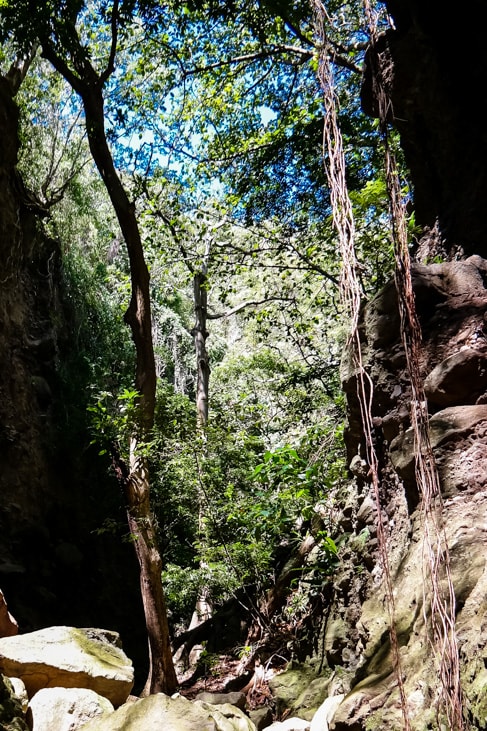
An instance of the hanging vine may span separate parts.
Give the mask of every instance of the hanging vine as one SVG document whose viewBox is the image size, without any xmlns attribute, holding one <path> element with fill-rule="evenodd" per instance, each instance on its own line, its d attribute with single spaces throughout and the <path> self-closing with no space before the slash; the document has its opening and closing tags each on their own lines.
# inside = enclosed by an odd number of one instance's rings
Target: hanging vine
<svg viewBox="0 0 487 731">
<path fill-rule="evenodd" d="M 384 59 L 379 58 L 373 71 L 374 96 L 378 103 L 390 212 L 391 231 L 395 254 L 395 277 L 401 321 L 401 334 L 411 386 L 411 422 L 413 427 L 416 478 L 421 497 L 423 533 L 423 608 L 426 626 L 430 627 L 430 641 L 437 657 L 440 686 L 437 710 L 438 722 L 443 711 L 446 717 L 450 731 L 465 731 L 458 645 L 455 627 L 455 595 L 451 577 L 449 553 L 442 518 L 442 503 L 440 485 L 429 435 L 429 418 L 420 369 L 421 330 L 415 307 L 408 243 L 405 204 L 402 196 L 396 156 L 390 138 L 388 121 L 391 115 L 391 103 L 386 90 L 387 68 L 382 65 Z M 353 355 L 369 473 L 377 506 L 379 551 L 389 612 L 391 649 L 394 669 L 398 685 L 405 730 L 410 729 L 395 623 L 395 608 L 393 590 L 388 561 L 387 542 L 381 509 L 378 460 L 374 445 L 371 406 L 374 387 L 363 363 L 358 325 L 362 294 L 354 245 L 355 237 L 354 217 L 345 179 L 345 158 L 342 138 L 337 119 L 337 101 L 325 27 L 329 20 L 325 7 L 320 0 L 311 0 L 319 46 L 319 80 L 323 91 L 326 112 L 324 130 L 324 153 L 335 227 L 337 231 L 342 259 L 342 272 L 340 286 L 341 299 L 350 318 L 349 346 Z M 378 36 L 377 19 L 369 0 L 364 0 L 364 8 L 371 41 L 374 46 Z M 429 619 L 427 615 L 428 602 L 431 608 Z"/>
<path fill-rule="evenodd" d="M 424 391 L 420 365 L 422 335 L 415 305 L 408 243 L 405 204 L 402 194 L 396 156 L 390 138 L 388 121 L 393 111 L 387 91 L 387 83 L 391 70 L 384 55 L 374 55 L 375 66 L 372 70 L 373 92 L 378 105 L 380 126 L 383 143 L 386 180 L 390 205 L 390 216 L 395 255 L 395 277 L 401 321 L 401 334 L 411 388 L 411 421 L 414 437 L 415 471 L 418 488 L 421 497 L 423 536 L 423 609 L 426 624 L 430 626 L 430 641 L 437 658 L 440 683 L 440 696 L 437 713 L 445 712 L 450 731 L 462 731 L 465 727 L 464 721 L 458 645 L 455 627 L 455 596 L 450 567 L 449 551 L 442 519 L 443 507 L 439 478 L 430 440 L 428 407 Z M 376 45 L 378 37 L 377 18 L 369 0 L 363 0 L 372 46 Z M 427 590 L 429 589 L 430 617 L 426 617 L 428 604 Z"/>
<path fill-rule="evenodd" d="M 351 350 L 357 379 L 357 392 L 365 439 L 366 459 L 377 508 L 378 523 L 377 532 L 379 551 L 383 573 L 389 617 L 389 629 L 393 666 L 398 686 L 405 730 L 410 730 L 410 725 L 402 673 L 395 619 L 395 604 L 388 557 L 386 532 L 382 516 L 379 483 L 379 464 L 373 437 L 372 407 L 373 384 L 364 366 L 358 326 L 361 302 L 363 295 L 358 272 L 358 263 L 355 251 L 355 226 L 353 212 L 346 182 L 346 165 L 342 136 L 337 117 L 337 100 L 327 38 L 325 29 L 328 18 L 325 7 L 320 0 L 311 0 L 314 14 L 315 33 L 318 39 L 319 57 L 318 76 L 323 92 L 326 113 L 324 127 L 324 158 L 331 199 L 334 225 L 337 232 L 342 262 L 340 285 L 340 296 L 350 320 L 349 346 Z"/>
</svg>

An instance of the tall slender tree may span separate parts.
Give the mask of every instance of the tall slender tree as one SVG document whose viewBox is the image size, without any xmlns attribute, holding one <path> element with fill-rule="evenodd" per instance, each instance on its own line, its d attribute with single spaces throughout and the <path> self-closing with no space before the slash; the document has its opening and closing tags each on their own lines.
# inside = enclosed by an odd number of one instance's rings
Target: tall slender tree
<svg viewBox="0 0 487 731">
<path fill-rule="evenodd" d="M 137 416 L 128 446 L 128 460 L 114 445 L 113 458 L 116 472 L 124 491 L 128 522 L 140 569 L 140 581 L 149 645 L 149 674 L 143 691 L 144 695 L 159 692 L 172 693 L 178 685 L 170 646 L 167 614 L 161 578 L 162 562 L 151 508 L 148 463 L 142 446 L 148 441 L 153 426 L 155 405 L 156 375 L 151 327 L 151 308 L 148 270 L 135 208 L 117 171 L 108 141 L 105 120 L 105 90 L 107 82 L 114 72 L 122 17 L 119 0 L 115 0 L 110 8 L 104 8 L 105 21 L 101 20 L 98 37 L 107 36 L 108 51 L 102 68 L 98 69 L 92 59 L 92 51 L 81 36 L 82 16 L 88 10 L 80 3 L 62 3 L 50 5 L 18 2 L 3 4 L 2 10 L 6 17 L 14 16 L 16 30 L 25 47 L 31 48 L 38 43 L 44 56 L 71 86 L 81 99 L 91 154 L 107 190 L 126 244 L 130 264 L 131 296 L 125 319 L 130 328 L 136 352 L 135 389 L 138 395 Z"/>
</svg>

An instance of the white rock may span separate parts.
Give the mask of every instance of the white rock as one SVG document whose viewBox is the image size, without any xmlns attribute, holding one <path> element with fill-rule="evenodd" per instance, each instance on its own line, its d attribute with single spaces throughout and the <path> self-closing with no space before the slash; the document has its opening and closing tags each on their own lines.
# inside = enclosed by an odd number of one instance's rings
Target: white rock
<svg viewBox="0 0 487 731">
<path fill-rule="evenodd" d="M 16 677 L 8 677 L 11 684 L 16 697 L 18 698 L 21 704 L 24 714 L 27 710 L 29 700 L 25 685 L 21 679 Z"/>
<path fill-rule="evenodd" d="M 265 731 L 309 731 L 310 727 L 310 722 L 300 718 L 296 717 L 292 717 L 287 719 L 283 721 L 277 721 L 266 727 Z"/>
<path fill-rule="evenodd" d="M 19 677 L 24 682 L 29 698 L 42 688 L 62 687 L 69 688 L 88 688 L 109 699 L 115 708 L 125 702 L 133 686 L 133 668 L 131 662 L 121 648 L 118 633 L 97 629 L 83 629 L 61 626 L 48 628 L 34 632 L 10 637 L 0 638 L 0 672 L 7 676 Z"/>
<path fill-rule="evenodd" d="M 336 710 L 344 698 L 344 694 L 336 694 L 338 695 L 328 697 L 317 710 L 311 722 L 310 731 L 328 731 L 330 721 L 332 720 Z"/>
<path fill-rule="evenodd" d="M 36 731 L 75 731 L 92 719 L 113 713 L 114 708 L 110 701 L 91 690 L 75 688 L 65 688 L 57 687 L 42 689 L 37 692 L 30 701 L 28 709 L 28 719 L 31 726 Z"/>
<path fill-rule="evenodd" d="M 256 727 L 246 715 L 236 707 L 227 705 L 215 706 L 201 702 L 192 702 L 183 697 L 172 698 L 160 693 L 137 700 L 133 703 L 128 703 L 122 706 L 109 716 L 105 718 L 92 720 L 84 727 L 82 731 L 119 731 L 126 728 L 132 731 L 243 731 L 256 731 Z"/>
</svg>

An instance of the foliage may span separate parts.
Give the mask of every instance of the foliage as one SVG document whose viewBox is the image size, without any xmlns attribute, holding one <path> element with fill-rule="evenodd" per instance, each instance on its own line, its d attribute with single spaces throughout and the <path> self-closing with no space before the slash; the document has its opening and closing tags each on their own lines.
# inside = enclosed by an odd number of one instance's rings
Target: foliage
<svg viewBox="0 0 487 731">
<path fill-rule="evenodd" d="M 91 424 L 95 435 L 94 443 L 100 443 L 108 445 L 102 448 L 99 454 L 105 454 L 109 451 L 108 447 L 115 442 L 119 449 L 126 445 L 131 435 L 137 427 L 138 418 L 138 404 L 140 395 L 136 389 L 124 389 L 115 396 L 110 392 L 104 391 L 96 395 L 94 404 L 87 407 L 92 416 Z M 138 445 L 139 453 L 141 449 L 150 449 L 150 445 L 143 443 Z M 128 453 L 122 454 L 127 459 Z"/>
<path fill-rule="evenodd" d="M 330 217 L 330 202 L 322 156 L 322 103 L 316 76 L 316 52 L 312 16 L 308 2 L 271 2 L 217 3 L 207 0 L 174 3 L 91 0 L 3 0 L 0 5 L 0 32 L 23 52 L 39 41 L 60 51 L 70 74 L 89 60 L 105 95 L 105 123 L 112 154 L 136 212 L 151 276 L 151 297 L 158 389 L 154 428 L 138 448 L 150 464 L 154 508 L 164 559 L 163 579 L 174 625 L 190 618 L 199 589 L 208 587 L 216 604 L 241 587 L 268 588 L 291 550 L 312 530 L 321 548 L 315 565 L 320 578 L 332 571 L 337 552 L 329 504 L 340 491 L 344 468 L 338 366 L 345 333 L 337 298 L 340 269 Z M 73 353 L 64 382 L 92 397 L 88 410 L 93 438 L 104 456 L 115 443 L 124 458 L 128 435 L 137 431 L 139 393 L 133 388 L 134 354 L 123 319 L 131 292 L 130 267 L 105 190 L 93 171 L 76 97 L 42 59 L 37 59 L 19 94 L 22 146 L 19 164 L 26 183 L 46 212 L 45 231 L 62 242 L 67 296 L 73 315 Z M 383 233 L 388 203 L 378 161 L 377 128 L 360 110 L 359 91 L 365 39 L 359 3 L 327 2 L 353 203 L 365 292 L 374 293 L 390 272 L 393 252 Z M 192 275 L 207 266 L 209 348 L 211 365 L 210 424 L 203 434 L 197 434 L 194 403 L 195 367 L 191 330 L 193 323 Z M 287 610 L 297 615 L 308 595 L 295 591 Z M 203 518 L 195 506 L 204 499 Z"/>
<path fill-rule="evenodd" d="M 236 408 L 238 401 L 234 398 L 232 409 L 213 410 L 206 438 L 204 460 L 200 457 L 201 451 L 194 439 L 194 409 L 189 402 L 165 389 L 161 394 L 162 407 L 177 415 L 169 429 L 167 419 L 160 419 L 165 425 L 162 451 L 155 460 L 156 503 L 167 566 L 162 576 L 175 623 L 190 619 L 199 588 L 209 587 L 216 605 L 244 585 L 265 588 L 274 575 L 283 546 L 288 550 L 300 540 L 310 528 L 313 516 L 326 515 L 327 494 L 339 486 L 343 478 L 343 459 L 340 433 L 335 434 L 331 417 L 326 431 L 318 423 L 304 434 L 298 450 L 289 445 L 266 451 L 263 436 L 253 413 L 249 411 L 244 397 L 241 410 Z M 323 527 L 317 537 L 322 547 L 324 565 L 330 563 L 326 557 L 335 553 L 336 548 L 327 530 Z M 201 485 L 198 480 L 203 480 L 203 491 L 206 503 L 204 524 L 199 524 L 194 508 Z M 329 531 L 333 529 L 331 515 L 323 520 Z"/>
<path fill-rule="evenodd" d="M 309 465 L 289 444 L 271 451 L 266 451 L 263 456 L 264 460 L 254 470 L 252 476 L 262 490 L 261 494 L 257 493 L 259 506 L 259 515 L 266 520 L 273 511 L 271 524 L 277 527 L 279 533 L 291 534 L 298 519 L 309 520 L 312 514 L 316 490 L 317 468 L 315 464 Z M 272 510 L 274 498 L 277 503 L 276 509 Z M 285 526 L 283 531 L 280 526 Z"/>
<path fill-rule="evenodd" d="M 88 387 L 103 380 L 105 388 L 118 387 L 133 366 L 133 353 L 126 336 L 123 316 L 127 292 L 123 285 L 127 278 L 127 262 L 115 265 L 120 253 L 120 232 L 103 185 L 95 173 L 80 119 L 79 105 L 71 91 L 45 61 L 37 57 L 16 98 L 20 113 L 20 147 L 18 167 L 30 194 L 45 214 L 42 220 L 44 234 L 59 243 L 62 255 L 63 299 L 70 326 L 69 348 L 62 361 L 64 387 L 73 391 L 66 401 L 72 404 L 75 391 L 84 395 Z"/>
</svg>

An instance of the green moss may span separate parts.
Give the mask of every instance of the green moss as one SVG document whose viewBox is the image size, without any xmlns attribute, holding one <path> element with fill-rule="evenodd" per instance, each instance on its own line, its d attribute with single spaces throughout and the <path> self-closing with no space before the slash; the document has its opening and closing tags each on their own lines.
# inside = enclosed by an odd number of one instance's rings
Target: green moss
<svg viewBox="0 0 487 731">
<path fill-rule="evenodd" d="M 394 709 L 382 707 L 368 716 L 365 723 L 365 731 L 403 731 L 404 727 L 404 720 L 400 708 Z M 410 722 L 412 731 L 439 731 L 435 710 L 431 708 L 423 708 L 421 712 L 416 714 L 414 718 L 410 718 Z"/>
<path fill-rule="evenodd" d="M 102 640 L 97 636 L 90 638 L 85 631 L 75 628 L 70 631 L 73 638 L 85 653 L 96 658 L 100 663 L 110 668 L 119 668 L 126 664 L 122 656 L 121 650 L 115 645 L 106 640 Z"/>
<path fill-rule="evenodd" d="M 478 728 L 485 728 L 487 717 L 487 670 L 482 668 L 479 672 L 477 667 L 477 672 L 472 683 L 469 688 L 466 688 L 466 694 L 468 698 L 467 704 L 473 721 L 478 722 Z"/>
</svg>

